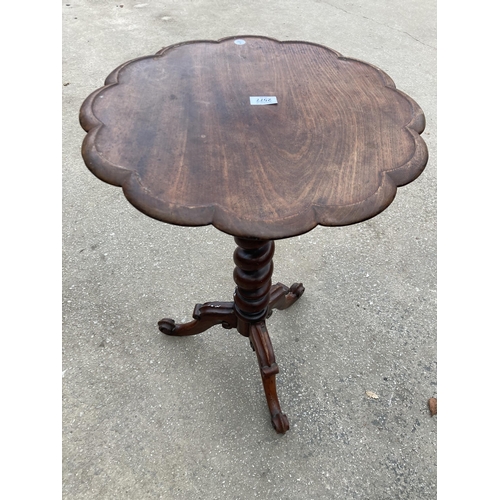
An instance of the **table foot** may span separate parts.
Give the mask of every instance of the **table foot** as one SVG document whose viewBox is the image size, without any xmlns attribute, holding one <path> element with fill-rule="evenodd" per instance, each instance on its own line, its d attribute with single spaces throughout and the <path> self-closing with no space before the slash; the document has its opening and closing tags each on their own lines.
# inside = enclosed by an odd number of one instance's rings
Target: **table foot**
<svg viewBox="0 0 500 500">
<path fill-rule="evenodd" d="M 250 326 L 250 342 L 257 355 L 264 389 L 271 417 L 272 425 L 278 433 L 284 434 L 289 428 L 289 423 L 286 415 L 282 413 L 277 395 L 275 378 L 280 369 L 276 363 L 272 344 L 266 327 L 265 320 Z"/>
<path fill-rule="evenodd" d="M 267 319 L 271 316 L 273 309 L 283 310 L 286 309 L 296 302 L 304 293 L 305 289 L 301 282 L 292 284 L 290 288 L 287 287 L 281 283 L 277 283 L 270 288 L 270 296 L 268 308 Z"/>
<path fill-rule="evenodd" d="M 273 427 L 276 431 L 277 433 L 281 434 L 285 434 L 289 429 L 289 422 L 287 416 L 281 412 L 279 412 L 279 413 L 273 416 L 271 420 L 272 422 Z"/>
<path fill-rule="evenodd" d="M 225 328 L 229 329 L 237 327 L 237 319 L 234 313 L 233 302 L 209 302 L 202 304 L 196 304 L 194 309 L 193 316 L 194 320 L 188 323 L 180 324 L 175 323 L 174 319 L 166 318 L 159 321 L 158 325 L 161 332 L 167 335 L 176 336 L 186 336 L 198 334 L 203 332 L 215 325 L 220 324 Z"/>
</svg>

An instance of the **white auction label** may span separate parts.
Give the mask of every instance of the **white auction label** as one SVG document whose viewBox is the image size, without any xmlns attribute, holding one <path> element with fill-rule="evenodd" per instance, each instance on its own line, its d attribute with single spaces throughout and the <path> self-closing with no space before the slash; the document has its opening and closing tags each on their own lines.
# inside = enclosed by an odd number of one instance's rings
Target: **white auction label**
<svg viewBox="0 0 500 500">
<path fill-rule="evenodd" d="M 263 105 L 276 104 L 278 103 L 277 98 L 276 96 L 250 96 L 250 104 L 253 105 Z"/>
</svg>

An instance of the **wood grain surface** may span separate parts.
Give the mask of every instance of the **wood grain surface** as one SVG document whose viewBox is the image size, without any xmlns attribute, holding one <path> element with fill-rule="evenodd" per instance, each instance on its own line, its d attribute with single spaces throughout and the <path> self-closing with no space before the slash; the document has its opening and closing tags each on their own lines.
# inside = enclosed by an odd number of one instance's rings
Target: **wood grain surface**
<svg viewBox="0 0 500 500">
<path fill-rule="evenodd" d="M 233 236 L 278 239 L 307 232 L 318 224 L 334 226 L 356 223 L 376 215 L 390 204 L 396 193 L 396 188 L 413 180 L 423 171 L 427 161 L 427 149 L 420 135 L 426 125 L 422 110 L 412 99 L 398 89 L 384 72 L 367 63 L 343 57 L 329 48 L 307 42 L 281 42 L 265 37 L 239 36 L 216 41 L 194 41 L 167 47 L 154 56 L 146 56 L 123 64 L 109 75 L 104 86 L 89 96 L 81 107 L 80 121 L 87 134 L 81 151 L 89 169 L 102 180 L 122 187 L 129 201 L 147 215 L 169 223 L 189 226 L 211 224 Z M 253 106 L 249 96 L 277 96 L 278 105 Z"/>
</svg>

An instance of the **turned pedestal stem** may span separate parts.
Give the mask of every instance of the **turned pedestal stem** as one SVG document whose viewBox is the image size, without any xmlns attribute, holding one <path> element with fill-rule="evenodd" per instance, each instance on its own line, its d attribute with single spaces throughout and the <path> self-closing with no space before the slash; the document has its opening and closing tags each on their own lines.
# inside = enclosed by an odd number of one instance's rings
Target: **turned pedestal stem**
<svg viewBox="0 0 500 500">
<path fill-rule="evenodd" d="M 234 238 L 238 246 L 234 252 L 233 259 L 236 266 L 234 270 L 233 277 L 237 287 L 234 294 L 234 308 L 238 321 L 238 330 L 243 336 L 249 337 L 249 325 L 266 319 L 270 297 L 271 282 L 273 269 L 274 241 L 254 240 Z"/>
<path fill-rule="evenodd" d="M 274 241 L 254 240 L 239 238 L 234 238 L 238 246 L 235 251 L 233 256 L 236 266 L 233 276 L 237 286 L 234 296 L 234 309 L 237 319 L 237 328 L 240 334 L 249 337 L 252 347 L 256 353 L 273 426 L 278 433 L 285 433 L 289 428 L 289 423 L 286 415 L 282 413 L 277 395 L 275 378 L 279 370 L 275 360 L 273 348 L 266 327 L 265 320 L 268 315 L 271 295 L 272 275 L 273 269 Z"/>
</svg>

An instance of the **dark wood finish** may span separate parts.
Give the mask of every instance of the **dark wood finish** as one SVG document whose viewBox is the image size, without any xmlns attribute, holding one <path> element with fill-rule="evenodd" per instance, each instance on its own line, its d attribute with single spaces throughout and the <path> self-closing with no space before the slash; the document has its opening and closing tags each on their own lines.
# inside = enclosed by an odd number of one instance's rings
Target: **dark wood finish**
<svg viewBox="0 0 500 500">
<path fill-rule="evenodd" d="M 233 275 L 234 280 L 237 286 L 234 296 L 235 312 L 238 318 L 238 331 L 243 335 L 249 337 L 249 324 L 258 322 L 266 317 L 268 309 L 273 268 L 272 259 L 275 247 L 273 241 L 250 240 L 239 238 L 234 238 L 238 246 L 234 252 L 233 259 L 236 265 Z"/>
<path fill-rule="evenodd" d="M 257 323 L 252 324 L 250 328 L 250 339 L 252 346 L 255 351 L 257 356 L 266 397 L 271 417 L 272 425 L 278 433 L 284 434 L 289 428 L 289 424 L 287 416 L 282 413 L 279 402 L 276 389 L 276 376 L 279 372 L 279 368 L 275 360 L 274 351 L 266 327 L 265 320 Z"/>
<path fill-rule="evenodd" d="M 233 302 L 208 302 L 203 304 L 196 304 L 194 309 L 193 316 L 194 320 L 185 324 L 176 324 L 173 319 L 166 318 L 159 321 L 158 324 L 160 331 L 168 335 L 183 336 L 195 335 L 203 332 L 215 325 L 219 324 L 228 329 L 237 327 L 237 319 L 234 313 Z"/>
<path fill-rule="evenodd" d="M 278 433 L 285 433 L 289 428 L 288 418 L 281 411 L 277 394 L 275 377 L 279 370 L 270 338 L 266 326 L 265 319 L 271 316 L 272 309 L 287 309 L 305 292 L 302 283 L 295 283 L 289 288 L 280 283 L 270 286 L 273 268 L 272 259 L 274 252 L 274 241 L 269 241 L 235 238 L 237 245 L 234 255 L 235 268 L 234 279 L 237 286 L 234 295 L 234 302 L 210 302 L 203 304 L 196 304 L 193 314 L 194 321 L 178 325 L 173 319 L 165 318 L 158 322 L 159 330 L 167 335 L 182 336 L 199 334 L 213 326 L 219 324 L 228 329 L 236 328 L 241 335 L 249 337 L 251 346 L 256 353 L 273 426 Z"/>
<path fill-rule="evenodd" d="M 413 180 L 422 172 L 427 160 L 427 149 L 420 135 L 426 125 L 422 110 L 410 97 L 395 88 L 393 81 L 382 71 L 369 64 L 342 56 L 329 48 L 306 42 L 282 42 L 266 37 L 241 36 L 214 41 L 197 41 L 178 44 L 162 49 L 158 54 L 139 58 L 121 65 L 108 76 L 103 87 L 89 96 L 82 106 L 80 116 L 82 126 L 88 132 L 81 151 L 90 170 L 102 180 L 122 187 L 128 200 L 148 216 L 170 223 L 190 226 L 211 224 L 232 235 L 273 240 L 307 232 L 317 225 L 335 226 L 356 223 L 376 215 L 390 204 L 396 193 L 396 188 Z M 249 96 L 276 95 L 278 105 L 251 106 Z M 246 42 L 241 45 L 234 43 L 238 37 Z"/>
<path fill-rule="evenodd" d="M 218 324 L 249 338 L 257 357 L 273 426 L 279 434 L 289 430 L 289 424 L 279 405 L 275 377 L 279 371 L 265 321 L 275 309 L 288 309 L 305 291 L 300 282 L 287 287 L 279 283 L 272 286 L 274 240 L 304 233 L 318 225 L 337 226 L 361 222 L 384 210 L 394 198 L 397 188 L 417 178 L 427 163 L 427 148 L 420 136 L 426 124 L 422 110 L 411 98 L 396 88 L 389 76 L 370 64 L 344 57 L 327 47 L 308 42 L 280 41 L 266 37 L 244 36 L 212 41 L 193 41 L 165 47 L 155 55 L 142 57 L 122 64 L 109 75 L 104 86 L 90 95 L 81 106 L 80 123 L 87 132 L 81 151 L 87 167 L 101 180 L 121 187 L 130 203 L 149 216 L 168 223 L 191 226 L 211 224 L 234 237 L 238 246 L 234 253 L 236 289 L 233 302 L 210 302 L 195 305 L 192 321 L 182 325 L 167 317 L 157 324 L 163 333 L 174 336 L 196 335 Z M 251 106 L 249 96 L 277 96 L 278 105 Z"/>
<path fill-rule="evenodd" d="M 267 318 L 271 316 L 273 309 L 283 310 L 289 307 L 297 300 L 301 297 L 305 290 L 304 286 L 300 283 L 295 283 L 289 288 L 279 282 L 271 287 L 270 294 Z"/>
</svg>

